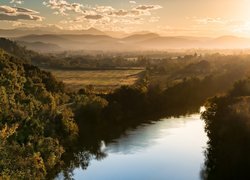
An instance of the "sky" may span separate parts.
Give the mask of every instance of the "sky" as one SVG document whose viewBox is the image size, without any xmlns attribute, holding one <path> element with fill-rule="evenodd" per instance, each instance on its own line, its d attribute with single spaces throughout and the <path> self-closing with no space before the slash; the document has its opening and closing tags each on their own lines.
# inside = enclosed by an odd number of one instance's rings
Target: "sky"
<svg viewBox="0 0 250 180">
<path fill-rule="evenodd" d="M 0 0 L 0 28 L 5 29 L 9 29 L 23 27 L 43 27 L 52 28 L 56 27 L 61 29 L 74 30 L 78 30 L 87 29 L 93 27 L 103 31 L 122 31 L 127 32 L 148 31 L 158 33 L 167 36 L 202 36 L 213 37 L 225 35 L 235 35 L 245 37 L 250 37 L 250 0 Z"/>
</svg>

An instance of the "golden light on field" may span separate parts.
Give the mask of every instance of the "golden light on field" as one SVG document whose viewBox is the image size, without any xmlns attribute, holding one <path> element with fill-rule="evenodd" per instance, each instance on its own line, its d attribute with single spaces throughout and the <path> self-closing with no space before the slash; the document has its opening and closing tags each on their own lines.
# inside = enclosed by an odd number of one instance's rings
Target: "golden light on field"
<svg viewBox="0 0 250 180">
<path fill-rule="evenodd" d="M 51 70 L 51 72 L 55 75 L 58 80 L 62 81 L 66 84 L 66 88 L 71 89 L 75 89 L 79 90 L 80 89 L 88 86 L 92 86 L 93 87 L 95 92 L 101 92 L 105 93 L 109 91 L 119 87 L 123 85 L 131 85 L 135 83 L 138 79 L 143 70 L 143 69 L 132 69 L 128 70 L 107 70 L 79 71 Z"/>
</svg>

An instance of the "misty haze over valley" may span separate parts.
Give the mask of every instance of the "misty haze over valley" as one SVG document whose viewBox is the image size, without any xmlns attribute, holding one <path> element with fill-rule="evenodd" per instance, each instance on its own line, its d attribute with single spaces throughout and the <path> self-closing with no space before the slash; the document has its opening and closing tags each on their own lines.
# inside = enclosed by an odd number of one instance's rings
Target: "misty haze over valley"
<svg viewBox="0 0 250 180">
<path fill-rule="evenodd" d="M 250 180 L 250 10 L 250 0 L 93 0 L 0 0 L 0 180 L 110 180 Z"/>
<path fill-rule="evenodd" d="M 9 38 L 16 41 L 21 45 L 27 47 L 28 49 L 40 52 L 52 52 L 85 50 L 104 51 L 120 51 L 118 52 L 127 51 L 163 51 L 181 49 L 246 49 L 250 48 L 250 39 L 233 36 L 221 36 L 216 38 L 206 37 L 184 36 L 162 36 L 158 34 L 149 32 L 136 32 L 132 34 L 128 34 L 120 32 L 120 36 L 112 35 L 116 32 L 103 32 L 94 28 L 92 28 L 85 30 L 72 31 L 68 30 L 61 30 L 55 27 L 48 29 L 30 28 L 22 29 L 4 30 L 0 30 L 0 36 Z"/>
</svg>

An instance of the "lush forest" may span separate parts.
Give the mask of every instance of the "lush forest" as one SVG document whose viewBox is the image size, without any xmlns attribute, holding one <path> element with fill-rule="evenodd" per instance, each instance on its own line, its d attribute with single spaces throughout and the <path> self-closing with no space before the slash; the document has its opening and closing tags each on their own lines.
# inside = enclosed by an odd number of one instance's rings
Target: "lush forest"
<svg viewBox="0 0 250 180">
<path fill-rule="evenodd" d="M 102 140 L 108 142 L 122 134 L 126 129 L 137 126 L 142 123 L 151 121 L 163 117 L 180 116 L 199 111 L 200 106 L 204 104 L 208 98 L 219 94 L 223 94 L 230 89 L 230 93 L 224 97 L 210 99 L 203 117 L 206 121 L 206 127 L 210 141 L 211 150 L 207 151 L 207 167 L 204 171 L 204 177 L 216 176 L 219 171 L 230 171 L 234 167 L 226 166 L 230 169 L 224 169 L 220 162 L 224 163 L 225 159 L 214 160 L 223 151 L 219 148 L 231 149 L 232 142 L 243 147 L 244 142 L 248 140 L 247 118 L 249 114 L 247 106 L 249 93 L 249 80 L 240 81 L 231 88 L 234 82 L 247 76 L 249 69 L 248 55 L 227 56 L 218 54 L 202 56 L 195 54 L 172 59 L 168 58 L 159 60 L 142 60 L 138 63 L 146 68 L 144 75 L 132 86 L 123 86 L 108 94 L 95 94 L 88 88 L 73 92 L 67 92 L 62 82 L 58 82 L 51 73 L 39 69 L 36 65 L 43 61 L 39 59 L 42 55 L 27 50 L 8 40 L 0 39 L 5 42 L 0 46 L 5 50 L 0 50 L 0 158 L 0 178 L 7 179 L 31 179 L 35 176 L 39 179 L 53 179 L 63 168 L 66 178 L 76 166 L 86 168 L 91 158 L 100 159 L 106 157 L 100 150 Z M 217 146 L 221 138 L 231 137 L 231 134 L 239 134 L 233 138 L 222 140 L 226 147 Z M 127 66 L 126 61 L 122 62 L 119 66 Z M 247 159 L 242 159 L 242 164 L 247 163 Z M 241 119 L 235 123 L 234 117 Z M 63 63 L 68 62 L 67 58 L 62 60 Z M 112 65 L 117 66 L 118 60 Z M 94 66 L 91 60 L 90 67 Z M 229 155 L 232 151 L 226 151 Z M 99 59 L 93 63 L 98 63 Z M 245 150 L 249 147 L 245 145 Z M 242 168 L 243 172 L 247 169 Z M 69 67 L 75 68 L 75 65 Z"/>
<path fill-rule="evenodd" d="M 34 177 L 41 179 L 45 178 L 47 173 L 61 163 L 61 157 L 65 150 L 65 145 L 73 141 L 78 136 L 78 128 L 73 116 L 72 110 L 64 106 L 68 97 L 63 91 L 63 84 L 56 81 L 51 74 L 43 71 L 32 65 L 26 63 L 8 54 L 1 50 L 0 55 L 0 104 L 0 121 L 1 133 L 0 138 L 1 142 L 0 147 L 0 154 L 1 158 L 0 163 L 0 170 L 2 179 L 31 179 Z"/>
<path fill-rule="evenodd" d="M 206 123 L 206 131 L 209 138 L 209 146 L 206 152 L 206 161 L 204 170 L 202 174 L 205 179 L 249 179 L 250 177 L 249 173 L 250 161 L 249 150 L 250 152 L 250 128 L 249 124 L 250 106 L 249 107 L 250 99 L 250 79 L 247 79 L 236 82 L 232 90 L 227 93 L 227 95 L 218 97 L 211 98 L 206 105 L 207 110 L 202 114 L 202 116 Z"/>
</svg>

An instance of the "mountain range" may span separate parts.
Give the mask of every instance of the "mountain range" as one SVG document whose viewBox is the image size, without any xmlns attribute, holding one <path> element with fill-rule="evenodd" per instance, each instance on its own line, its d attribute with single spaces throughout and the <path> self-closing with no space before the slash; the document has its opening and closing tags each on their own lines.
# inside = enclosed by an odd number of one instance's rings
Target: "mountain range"
<svg viewBox="0 0 250 180">
<path fill-rule="evenodd" d="M 233 36 L 223 36 L 216 38 L 201 37 L 181 36 L 160 36 L 159 34 L 147 32 L 140 32 L 132 34 L 128 34 L 120 32 L 113 36 L 111 36 L 112 32 L 105 32 L 92 28 L 86 30 L 76 31 L 61 30 L 61 29 L 55 27 L 50 29 L 23 28 L 8 30 L 0 30 L 0 36 L 9 38 L 16 41 L 20 44 L 27 47 L 29 49 L 42 52 L 62 51 L 69 50 L 92 50 L 115 51 L 135 51 L 158 50 L 181 49 L 233 49 L 250 48 L 250 39 Z"/>
<path fill-rule="evenodd" d="M 82 34 L 101 35 L 106 35 L 105 33 L 101 31 L 94 28 L 90 28 L 85 30 L 63 30 L 56 26 L 51 26 L 49 27 L 27 27 L 11 29 L 0 29 L 0 36 L 3 37 L 16 37 L 25 36 L 33 34 L 33 35 L 52 34 Z"/>
</svg>

